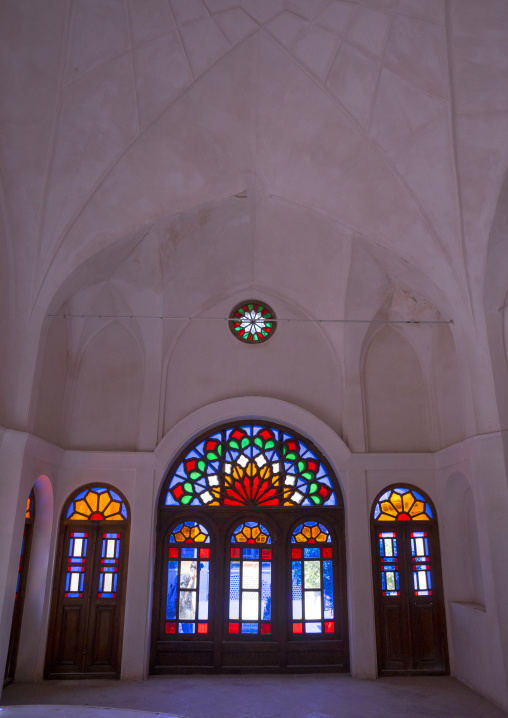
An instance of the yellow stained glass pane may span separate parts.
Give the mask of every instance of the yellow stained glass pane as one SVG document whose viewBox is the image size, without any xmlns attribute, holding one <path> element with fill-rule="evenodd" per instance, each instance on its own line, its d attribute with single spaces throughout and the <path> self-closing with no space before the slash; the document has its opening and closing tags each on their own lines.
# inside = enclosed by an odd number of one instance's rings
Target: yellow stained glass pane
<svg viewBox="0 0 508 718">
<path fill-rule="evenodd" d="M 30 511 L 31 500 L 29 496 L 27 500 L 26 514 L 26 518 L 31 518 Z"/>
<path fill-rule="evenodd" d="M 326 542 L 327 538 L 326 533 L 325 535 L 322 531 L 319 536 L 316 539 L 317 542 Z"/>
<path fill-rule="evenodd" d="M 92 513 L 89 506 L 86 502 L 84 499 L 75 502 L 75 511 L 87 517 Z"/>
<path fill-rule="evenodd" d="M 317 526 L 313 526 L 311 530 L 311 536 L 314 538 L 316 538 L 321 531 L 320 530 L 318 526 L 316 525 Z"/>
<path fill-rule="evenodd" d="M 295 536 L 296 541 L 299 542 L 306 542 L 307 540 L 307 538 L 301 533 L 299 533 L 299 534 Z"/>
<path fill-rule="evenodd" d="M 206 536 L 203 534 L 201 533 L 197 536 L 196 536 L 194 540 L 197 542 L 203 542 L 206 540 Z"/>
<path fill-rule="evenodd" d="M 195 526 L 196 527 L 192 527 L 190 531 L 190 537 L 194 539 L 200 532 L 200 531 L 199 527 Z"/>
<path fill-rule="evenodd" d="M 235 465 L 232 472 L 233 478 L 238 479 L 236 480 L 242 479 L 244 474 L 243 470 L 240 466 L 236 465 Z"/>
<path fill-rule="evenodd" d="M 311 532 L 309 527 L 308 526 L 304 526 L 302 530 L 302 533 L 306 538 L 307 539 L 311 537 Z"/>
<path fill-rule="evenodd" d="M 390 503 L 385 501 L 386 502 L 381 503 L 380 508 L 381 506 L 381 511 L 385 514 L 395 517 L 398 513 L 394 506 Z"/>
<path fill-rule="evenodd" d="M 119 514 L 113 514 L 115 515 L 106 516 L 105 519 L 108 520 L 116 520 L 123 519 L 123 517 Z"/>
<path fill-rule="evenodd" d="M 236 542 L 242 543 L 246 543 L 247 541 L 247 539 L 243 533 L 241 533 L 236 535 Z"/>
<path fill-rule="evenodd" d="M 403 510 L 406 512 L 410 512 L 411 507 L 414 503 L 414 499 L 413 495 L 409 492 L 408 492 L 403 495 Z"/>
<path fill-rule="evenodd" d="M 256 540 L 257 543 L 265 543 L 267 540 L 267 536 L 262 533 L 260 533 Z"/>
<path fill-rule="evenodd" d="M 85 497 L 85 499 L 93 512 L 97 512 L 98 510 L 98 504 L 99 496 L 93 491 L 91 489 Z"/>
<path fill-rule="evenodd" d="M 397 511 L 397 512 L 401 512 L 402 510 L 402 500 L 401 495 L 395 492 L 392 492 L 390 499 L 391 502 Z"/>
<path fill-rule="evenodd" d="M 115 501 L 111 501 L 110 503 L 104 512 L 105 517 L 111 516 L 114 514 L 119 514 L 121 509 L 121 505 L 119 502 Z"/>
<path fill-rule="evenodd" d="M 109 492 L 105 492 L 99 495 L 99 512 L 103 512 L 106 507 L 111 499 Z"/>
<path fill-rule="evenodd" d="M 391 516 L 384 513 L 383 513 L 379 515 L 377 520 L 380 521 L 395 521 L 395 516 Z"/>
<path fill-rule="evenodd" d="M 257 526 L 252 529 L 252 536 L 253 538 L 257 538 L 260 535 L 261 531 L 259 527 Z"/>
<path fill-rule="evenodd" d="M 261 468 L 259 473 L 260 477 L 264 480 L 266 479 L 270 479 L 271 473 L 271 469 L 270 465 L 267 464 Z"/>
<path fill-rule="evenodd" d="M 83 520 L 84 517 L 80 514 L 74 513 L 70 516 L 70 520 Z"/>
<path fill-rule="evenodd" d="M 185 542 L 185 538 L 181 532 L 179 532 L 174 535 L 174 537 L 176 542 Z"/>
<path fill-rule="evenodd" d="M 412 508 L 409 512 L 412 517 L 424 512 L 425 508 L 425 506 L 424 502 L 416 500 Z"/>
<path fill-rule="evenodd" d="M 251 477 L 255 476 L 257 473 L 257 467 L 255 463 L 254 462 L 250 462 L 247 466 L 246 472 L 247 471 L 247 476 Z"/>
</svg>

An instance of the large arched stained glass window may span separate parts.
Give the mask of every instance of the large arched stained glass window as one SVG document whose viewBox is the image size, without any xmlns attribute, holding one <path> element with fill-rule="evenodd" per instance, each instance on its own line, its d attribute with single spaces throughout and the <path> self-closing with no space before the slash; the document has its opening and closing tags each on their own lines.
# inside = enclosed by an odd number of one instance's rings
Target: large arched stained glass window
<svg viewBox="0 0 508 718">
<path fill-rule="evenodd" d="M 209 604 L 209 584 L 210 540 L 208 532 L 204 526 L 194 521 L 185 521 L 177 525 L 172 532 L 169 540 L 166 615 L 166 634 L 208 634 Z"/>
<path fill-rule="evenodd" d="M 229 634 L 266 635 L 271 634 L 271 561 L 272 557 L 271 538 L 266 528 L 257 522 L 248 521 L 236 527 L 231 537 L 230 564 L 229 619 L 228 630 Z"/>
<path fill-rule="evenodd" d="M 337 506 L 337 501 L 328 469 L 306 442 L 290 434 L 285 430 L 271 426 L 245 422 L 239 426 L 220 430 L 212 433 L 191 448 L 177 467 L 171 479 L 165 501 L 165 505 L 220 506 Z"/>
<path fill-rule="evenodd" d="M 292 534 L 291 543 L 292 573 L 292 634 L 335 633 L 333 586 L 333 551 L 330 534 L 326 527 L 315 521 L 306 521 L 298 526 Z"/>
</svg>

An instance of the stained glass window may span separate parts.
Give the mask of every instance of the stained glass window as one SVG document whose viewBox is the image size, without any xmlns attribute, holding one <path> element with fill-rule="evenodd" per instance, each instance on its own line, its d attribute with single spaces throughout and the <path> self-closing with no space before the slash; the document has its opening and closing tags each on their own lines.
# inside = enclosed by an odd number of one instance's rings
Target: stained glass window
<svg viewBox="0 0 508 718">
<path fill-rule="evenodd" d="M 65 598 L 82 598 L 87 556 L 88 533 L 84 532 L 71 532 L 68 548 L 67 571 L 65 587 Z"/>
<path fill-rule="evenodd" d="M 427 521 L 433 519 L 433 513 L 427 500 L 420 494 L 412 489 L 399 487 L 388 490 L 381 496 L 375 506 L 374 513 L 374 520 L 379 521 Z"/>
<path fill-rule="evenodd" d="M 116 598 L 118 576 L 121 534 L 117 533 L 103 533 L 102 537 L 101 556 L 98 593 L 98 598 Z"/>
<path fill-rule="evenodd" d="M 210 537 L 205 527 L 194 521 L 187 521 L 175 526 L 169 540 L 165 634 L 200 634 L 205 637 L 209 631 L 209 589 L 210 567 Z"/>
<path fill-rule="evenodd" d="M 382 592 L 384 596 L 400 596 L 400 590 L 399 570 L 397 550 L 397 541 L 396 534 L 392 532 L 379 532 L 378 536 L 379 544 L 379 551 L 381 566 L 381 572 Z"/>
<path fill-rule="evenodd" d="M 230 584 L 228 633 L 232 634 L 255 635 L 271 635 L 271 563 L 272 557 L 271 538 L 266 528 L 257 522 L 247 522 L 238 526 L 233 533 L 231 541 L 230 557 Z M 238 547 L 245 543 L 256 546 Z"/>
<path fill-rule="evenodd" d="M 329 471 L 315 450 L 311 449 L 304 440 L 297 438 L 281 428 L 246 422 L 240 426 L 219 430 L 196 442 L 188 451 L 171 476 L 165 505 L 226 506 L 337 506 L 337 501 Z"/>
<path fill-rule="evenodd" d="M 429 548 L 427 532 L 411 532 L 411 549 L 413 576 L 414 591 L 416 596 L 427 596 L 432 595 L 432 587 L 431 574 L 429 560 Z"/>
<path fill-rule="evenodd" d="M 95 486 L 79 492 L 72 500 L 67 511 L 66 518 L 72 520 L 84 521 L 82 520 L 99 521 L 107 520 L 118 521 L 122 521 L 127 519 L 127 509 L 124 501 L 114 490 Z"/>
<path fill-rule="evenodd" d="M 33 489 L 32 489 L 29 496 L 27 500 L 26 514 L 25 518 L 28 519 L 32 519 L 34 518 L 35 508 L 35 499 Z"/>
<path fill-rule="evenodd" d="M 246 302 L 242 302 L 235 307 L 231 313 L 229 319 L 229 327 L 236 337 L 247 344 L 258 344 L 265 341 L 271 337 L 274 332 L 277 325 L 275 321 L 275 312 L 266 304 L 262 304 L 256 300 L 252 299 Z"/>
<path fill-rule="evenodd" d="M 326 527 L 314 520 L 303 523 L 296 528 L 291 538 L 292 576 L 292 634 L 312 634 L 335 633 L 333 581 L 333 549 L 330 535 Z"/>
</svg>

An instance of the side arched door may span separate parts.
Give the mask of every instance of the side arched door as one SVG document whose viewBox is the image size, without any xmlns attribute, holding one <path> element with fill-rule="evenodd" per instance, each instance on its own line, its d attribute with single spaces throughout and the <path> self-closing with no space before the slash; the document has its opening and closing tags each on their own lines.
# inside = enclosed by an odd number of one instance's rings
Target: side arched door
<svg viewBox="0 0 508 718">
<path fill-rule="evenodd" d="M 95 677 L 120 678 L 122 636 L 129 525 L 126 500 L 110 487 L 92 485 L 80 490 L 67 502 L 61 525 L 53 591 L 45 674 L 45 678 Z"/>
<path fill-rule="evenodd" d="M 420 492 L 406 486 L 394 486 L 384 491 L 375 502 L 372 519 L 372 536 L 378 665 L 378 671 L 380 676 L 403 675 L 432 675 L 448 673 L 448 655 L 437 521 L 429 500 Z"/>
</svg>

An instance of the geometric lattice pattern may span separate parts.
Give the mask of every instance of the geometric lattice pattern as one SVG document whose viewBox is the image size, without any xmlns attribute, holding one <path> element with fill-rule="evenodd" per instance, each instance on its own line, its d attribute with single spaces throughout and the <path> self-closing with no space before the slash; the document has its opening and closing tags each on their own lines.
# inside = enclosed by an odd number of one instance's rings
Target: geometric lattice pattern
<svg viewBox="0 0 508 718">
<path fill-rule="evenodd" d="M 127 509 L 121 497 L 112 490 L 101 487 L 92 487 L 78 493 L 73 499 L 70 504 L 66 515 L 66 519 L 82 521 L 84 520 L 97 521 L 109 520 L 118 521 L 122 521 L 127 519 Z"/>
<path fill-rule="evenodd" d="M 171 477 L 165 503 L 169 505 L 224 506 L 336 506 L 337 500 L 329 473 L 320 459 L 304 442 L 280 428 L 246 422 L 240 426 L 228 428 L 217 431 L 192 446 Z"/>
<path fill-rule="evenodd" d="M 323 526 L 315 521 L 309 521 L 298 526 L 293 533 L 291 541 L 293 543 L 331 543 L 331 538 L 327 529 Z"/>
<path fill-rule="evenodd" d="M 237 338 L 246 343 L 254 344 L 265 341 L 274 333 L 276 326 L 273 320 L 275 316 L 273 310 L 255 301 L 251 301 L 237 306 L 233 311 L 230 318 L 229 325 L 232 332 Z"/>
<path fill-rule="evenodd" d="M 433 519 L 433 513 L 426 499 L 414 490 L 407 488 L 396 488 L 386 491 L 380 498 L 375 507 L 374 514 L 374 519 L 378 521 L 427 521 Z"/>
</svg>

